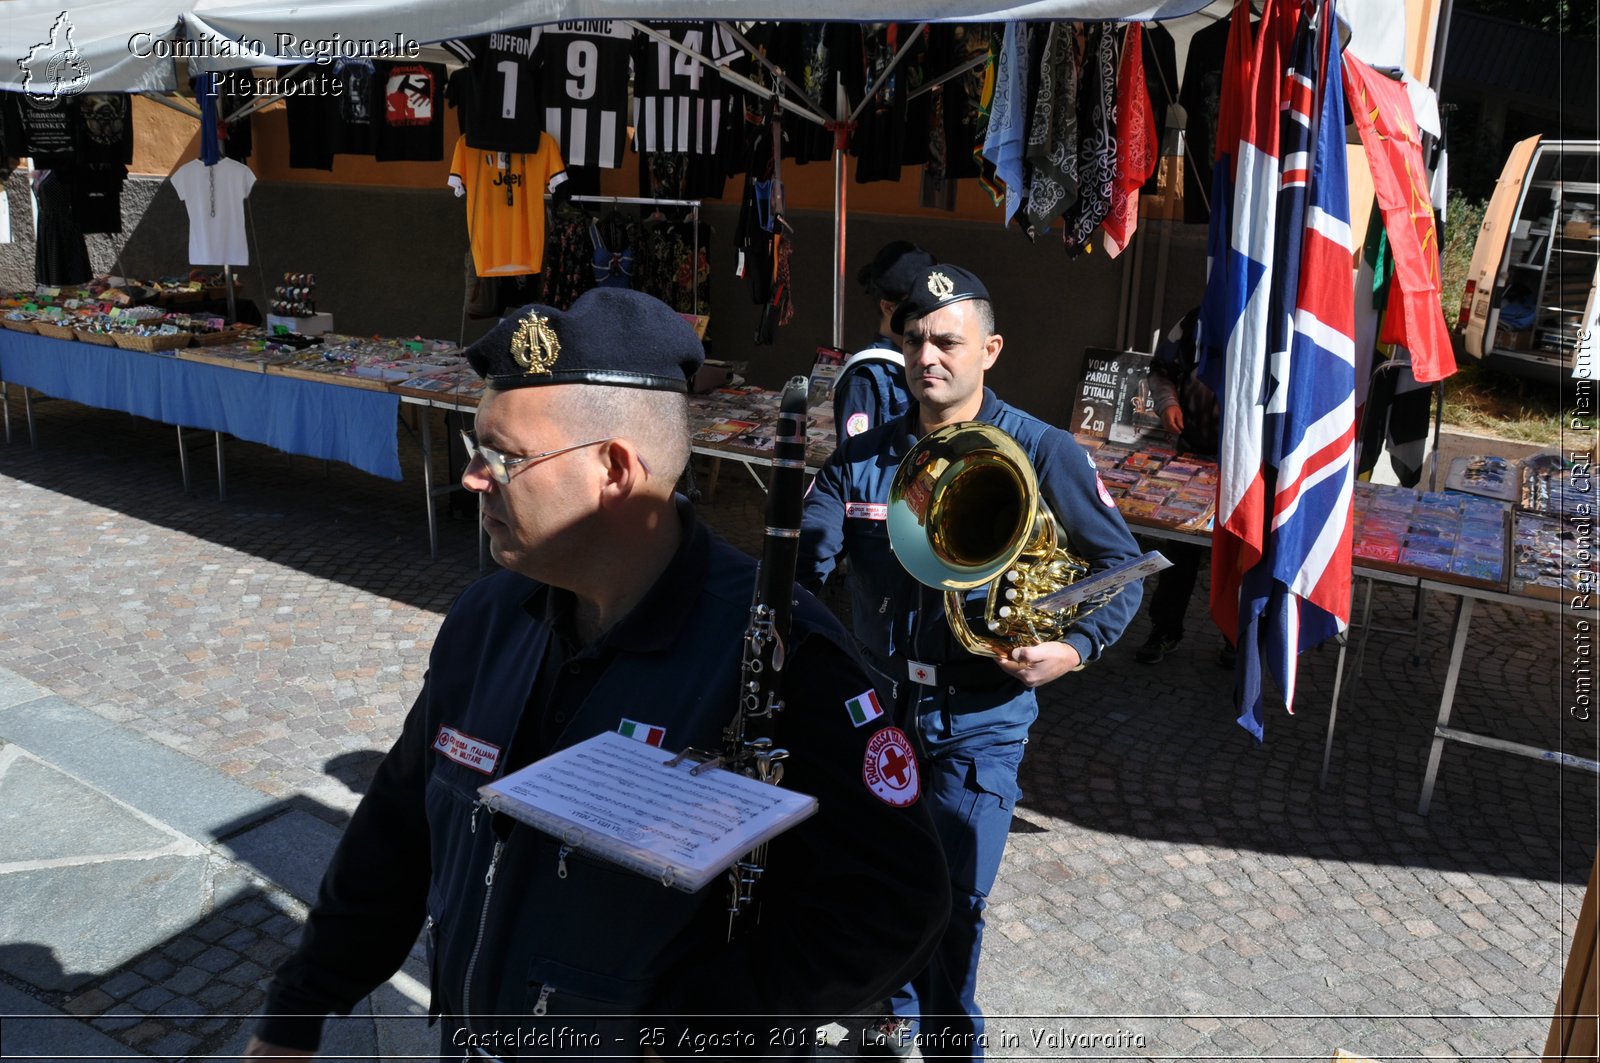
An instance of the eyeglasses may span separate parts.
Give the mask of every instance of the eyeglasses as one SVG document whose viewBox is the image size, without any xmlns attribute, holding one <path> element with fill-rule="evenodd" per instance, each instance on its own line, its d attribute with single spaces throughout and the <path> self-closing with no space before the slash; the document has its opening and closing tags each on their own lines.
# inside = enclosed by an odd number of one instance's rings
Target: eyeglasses
<svg viewBox="0 0 1600 1063">
<path fill-rule="evenodd" d="M 500 485 L 507 485 L 515 473 L 545 459 L 601 443 L 609 442 L 617 437 L 600 438 L 544 452 L 521 456 L 507 455 L 478 443 L 475 431 L 463 430 L 461 435 L 468 457 L 468 468 L 474 460 L 481 460 L 492 479 Z"/>
</svg>

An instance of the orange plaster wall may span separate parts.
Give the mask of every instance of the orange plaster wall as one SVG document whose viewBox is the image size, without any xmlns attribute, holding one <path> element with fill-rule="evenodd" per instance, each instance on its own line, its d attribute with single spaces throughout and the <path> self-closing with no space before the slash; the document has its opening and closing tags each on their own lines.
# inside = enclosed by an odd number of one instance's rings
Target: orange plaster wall
<svg viewBox="0 0 1600 1063">
<path fill-rule="evenodd" d="M 135 128 L 133 161 L 129 171 L 140 174 L 169 175 L 180 165 L 198 153 L 199 120 L 139 96 L 134 96 L 132 110 Z"/>
</svg>

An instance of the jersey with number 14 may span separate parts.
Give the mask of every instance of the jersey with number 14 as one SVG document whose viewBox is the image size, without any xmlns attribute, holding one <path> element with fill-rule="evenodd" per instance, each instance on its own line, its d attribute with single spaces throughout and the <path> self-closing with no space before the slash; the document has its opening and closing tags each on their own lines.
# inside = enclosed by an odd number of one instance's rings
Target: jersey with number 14
<svg viewBox="0 0 1600 1063">
<path fill-rule="evenodd" d="M 726 88 L 718 70 L 740 55 L 735 40 L 723 25 L 707 22 L 683 23 L 652 22 L 646 26 L 671 38 L 705 61 L 642 33 L 635 40 L 634 87 L 635 148 L 639 151 L 715 154 L 725 105 Z"/>
<path fill-rule="evenodd" d="M 621 20 L 564 21 L 544 28 L 541 44 L 542 88 L 545 130 L 557 140 L 568 166 L 598 166 L 612 169 L 621 165 L 626 144 L 628 84 L 633 35 L 631 27 Z"/>
</svg>

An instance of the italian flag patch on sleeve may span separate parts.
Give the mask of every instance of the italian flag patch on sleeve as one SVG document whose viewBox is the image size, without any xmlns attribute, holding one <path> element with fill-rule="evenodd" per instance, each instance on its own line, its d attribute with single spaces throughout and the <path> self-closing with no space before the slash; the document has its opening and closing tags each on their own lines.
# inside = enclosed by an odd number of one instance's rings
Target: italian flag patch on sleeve
<svg viewBox="0 0 1600 1063">
<path fill-rule="evenodd" d="M 855 727 L 859 727 L 879 718 L 884 714 L 877 698 L 875 690 L 871 689 L 845 702 L 845 706 Z"/>
<path fill-rule="evenodd" d="M 663 744 L 665 732 L 663 727 L 639 722 L 627 719 L 622 719 L 617 730 L 622 736 L 643 742 L 648 745 L 659 748 Z"/>
</svg>

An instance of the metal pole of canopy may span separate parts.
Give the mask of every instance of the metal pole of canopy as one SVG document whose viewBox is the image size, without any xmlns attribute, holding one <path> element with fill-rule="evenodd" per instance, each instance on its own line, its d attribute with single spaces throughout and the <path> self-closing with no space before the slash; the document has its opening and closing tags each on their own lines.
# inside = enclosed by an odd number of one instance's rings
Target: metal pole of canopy
<svg viewBox="0 0 1600 1063">
<path fill-rule="evenodd" d="M 936 88 L 980 66 L 987 64 L 991 57 L 986 53 L 974 57 L 966 62 L 938 77 L 925 83 L 908 93 L 907 97 L 908 101 Z"/>
<path fill-rule="evenodd" d="M 737 44 L 758 63 L 764 67 L 776 78 L 788 87 L 789 91 L 803 101 L 809 102 L 809 98 L 802 87 L 792 80 L 783 69 L 770 60 L 731 23 L 723 22 L 718 24 L 723 27 Z M 819 123 L 826 124 L 826 119 L 819 111 L 813 110 L 812 119 Z M 763 97 L 768 93 L 760 93 Z"/>
<path fill-rule="evenodd" d="M 843 346 L 844 300 L 844 280 L 846 245 L 846 173 L 845 150 L 849 143 L 851 124 L 847 115 L 848 104 L 842 82 L 836 81 L 836 103 L 838 120 L 831 124 L 834 136 L 833 154 L 834 168 L 834 257 L 832 345 L 840 350 Z"/>
</svg>

